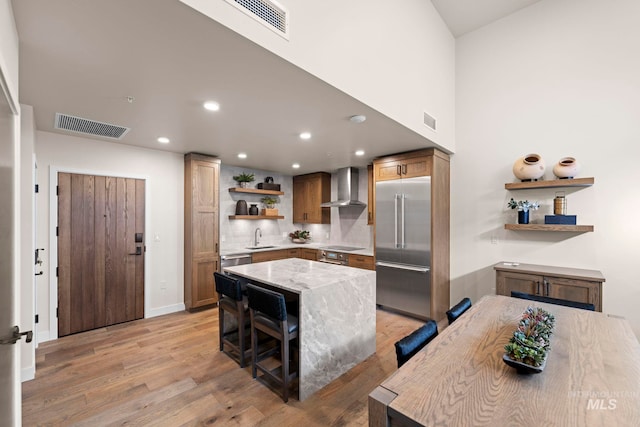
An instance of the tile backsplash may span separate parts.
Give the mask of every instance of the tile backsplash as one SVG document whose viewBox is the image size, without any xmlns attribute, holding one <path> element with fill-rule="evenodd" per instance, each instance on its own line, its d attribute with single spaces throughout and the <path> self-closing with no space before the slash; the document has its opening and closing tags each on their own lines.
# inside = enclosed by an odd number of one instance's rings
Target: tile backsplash
<svg viewBox="0 0 640 427">
<path fill-rule="evenodd" d="M 292 224 L 293 205 L 292 200 L 292 176 L 265 171 L 226 165 L 222 164 L 220 171 L 220 244 L 222 250 L 254 245 L 255 229 L 260 228 L 262 234 L 260 244 L 279 245 L 291 242 L 287 234 L 297 229 L 310 230 L 313 243 L 342 244 L 371 248 L 373 244 L 373 227 L 367 224 L 367 206 L 357 207 L 331 208 L 331 224 Z M 284 218 L 280 220 L 265 219 L 259 220 L 237 220 L 229 219 L 229 215 L 234 215 L 237 201 L 245 200 L 248 206 L 255 203 L 259 209 L 264 208 L 260 200 L 263 196 L 259 194 L 229 192 L 229 188 L 238 187 L 232 177 L 244 172 L 255 174 L 255 181 L 249 184 L 249 188 L 254 188 L 268 176 L 273 177 L 274 183 L 279 184 L 284 195 L 278 196 L 276 207 Z M 359 199 L 367 204 L 367 168 L 359 170 Z M 332 200 L 337 199 L 337 175 L 332 174 Z"/>
</svg>

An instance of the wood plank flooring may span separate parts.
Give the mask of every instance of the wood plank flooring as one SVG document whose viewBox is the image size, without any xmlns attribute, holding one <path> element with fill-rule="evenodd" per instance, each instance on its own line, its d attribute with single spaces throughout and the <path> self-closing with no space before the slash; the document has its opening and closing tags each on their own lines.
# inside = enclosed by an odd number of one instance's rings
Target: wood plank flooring
<svg viewBox="0 0 640 427">
<path fill-rule="evenodd" d="M 303 402 L 291 397 L 288 404 L 263 384 L 252 379 L 250 367 L 242 369 L 218 348 L 218 315 L 217 308 L 196 313 L 181 312 L 154 318 L 135 321 L 69 336 L 40 345 L 36 354 L 37 363 L 36 378 L 22 384 L 23 426 L 104 426 L 127 425 L 150 426 L 196 426 L 200 425 L 241 426 L 363 426 L 368 424 L 367 395 L 397 368 L 393 343 L 420 326 L 424 322 L 396 314 L 377 310 L 377 353 L 352 369 Z"/>
</svg>

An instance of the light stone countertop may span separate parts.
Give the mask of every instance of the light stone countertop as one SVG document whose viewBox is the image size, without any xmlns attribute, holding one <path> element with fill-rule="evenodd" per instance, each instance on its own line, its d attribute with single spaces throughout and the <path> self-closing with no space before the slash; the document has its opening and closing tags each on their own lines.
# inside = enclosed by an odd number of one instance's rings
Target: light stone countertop
<svg viewBox="0 0 640 427">
<path fill-rule="evenodd" d="M 249 254 L 259 252 L 272 251 L 277 250 L 294 248 L 317 249 L 323 249 L 329 246 L 339 246 L 343 245 L 348 246 L 356 246 L 356 245 L 336 243 L 328 243 L 311 243 L 301 244 L 289 243 L 272 245 L 273 247 L 261 249 L 248 249 L 243 246 L 234 246 L 223 248 L 221 249 L 220 254 L 222 256 L 244 254 Z M 374 254 L 373 248 L 362 248 L 364 249 L 353 251 L 334 251 L 349 254 L 368 256 L 373 256 Z"/>
<path fill-rule="evenodd" d="M 295 258 L 286 259 L 228 267 L 223 270 L 254 280 L 299 294 L 306 290 L 317 289 L 353 279 L 375 275 L 374 271 Z"/>
</svg>

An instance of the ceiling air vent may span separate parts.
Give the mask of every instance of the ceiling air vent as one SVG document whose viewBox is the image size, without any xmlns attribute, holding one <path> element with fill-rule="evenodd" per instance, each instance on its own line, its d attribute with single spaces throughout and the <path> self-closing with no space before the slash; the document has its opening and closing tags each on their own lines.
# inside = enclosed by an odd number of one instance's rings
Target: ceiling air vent
<svg viewBox="0 0 640 427">
<path fill-rule="evenodd" d="M 436 131 L 436 119 L 427 113 L 423 111 L 423 123 L 427 126 L 434 131 Z"/>
<path fill-rule="evenodd" d="M 282 6 L 274 0 L 226 0 L 226 1 L 253 18 L 282 36 L 288 39 L 288 11 Z"/>
<path fill-rule="evenodd" d="M 55 118 L 54 128 L 88 135 L 104 137 L 114 139 L 120 139 L 129 132 L 130 128 L 96 121 L 64 114 L 56 113 Z"/>
</svg>

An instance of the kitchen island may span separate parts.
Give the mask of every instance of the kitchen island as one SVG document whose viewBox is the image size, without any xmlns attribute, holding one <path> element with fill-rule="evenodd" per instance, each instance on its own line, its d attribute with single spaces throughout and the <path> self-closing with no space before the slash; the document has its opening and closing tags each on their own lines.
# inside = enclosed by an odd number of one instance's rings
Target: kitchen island
<svg viewBox="0 0 640 427">
<path fill-rule="evenodd" d="M 246 278 L 249 282 L 275 290 L 280 290 L 297 297 L 299 314 L 299 400 L 302 401 L 374 353 L 376 348 L 376 276 L 374 271 L 366 270 L 294 258 L 224 268 L 226 272 Z"/>
</svg>

